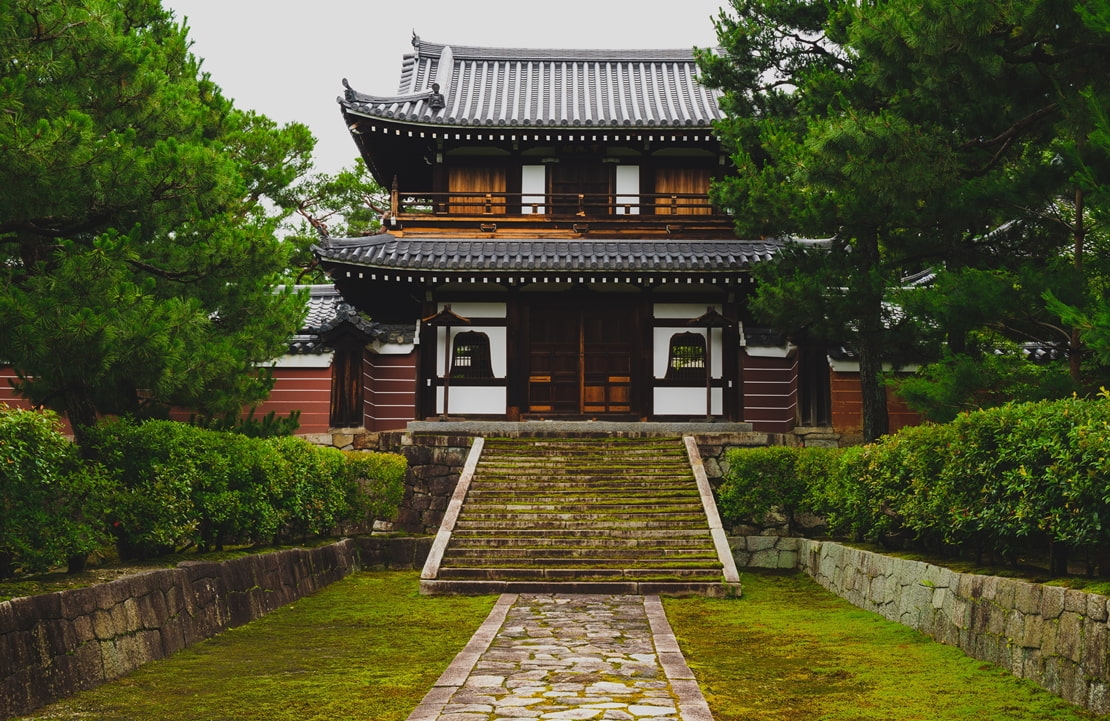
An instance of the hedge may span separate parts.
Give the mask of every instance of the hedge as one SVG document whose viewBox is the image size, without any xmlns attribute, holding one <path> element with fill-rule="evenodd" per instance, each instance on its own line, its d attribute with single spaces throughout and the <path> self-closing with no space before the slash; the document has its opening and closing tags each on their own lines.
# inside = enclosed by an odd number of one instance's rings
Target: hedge
<svg viewBox="0 0 1110 721">
<path fill-rule="evenodd" d="M 229 543 L 245 544 L 287 541 L 328 534 L 341 525 L 365 525 L 377 518 L 390 518 L 397 510 L 403 488 L 405 458 L 394 454 L 346 453 L 293 437 L 255 438 L 168 421 L 143 421 L 117 420 L 99 424 L 89 435 L 88 452 L 116 482 L 118 490 L 109 507 L 108 519 L 122 557 L 151 557 L 194 545 L 202 550 L 219 549 Z M 367 472 L 381 475 L 367 481 Z"/>
<path fill-rule="evenodd" d="M 107 536 L 98 518 L 100 500 L 110 492 L 107 480 L 95 466 L 81 464 L 75 448 L 61 432 L 61 424 L 55 413 L 27 411 L 0 404 L 0 578 L 7 578 L 18 572 L 36 572 L 67 563 L 80 567 L 83 558 L 104 545 Z"/>
<path fill-rule="evenodd" d="M 902 540 L 924 547 L 992 554 L 1011 559 L 1018 550 L 1036 547 L 1049 550 L 1057 573 L 1066 571 L 1067 550 L 1082 550 L 1092 557 L 1110 550 L 1110 401 L 1105 393 L 1099 398 L 1016 404 L 962 414 L 952 422 L 911 427 L 869 445 L 836 450 L 783 448 L 735 449 L 728 453 L 728 472 L 718 492 L 722 515 L 728 525 L 758 522 L 773 508 L 790 519 L 800 511 L 824 516 L 830 534 L 840 537 L 891 542 Z"/>
<path fill-rule="evenodd" d="M 62 433 L 58 417 L 50 412 L 18 410 L 0 406 L 0 577 L 45 570 L 69 562 L 75 567 L 93 551 L 105 549 L 114 541 L 121 559 L 148 558 L 193 547 L 201 551 L 220 549 L 226 544 L 256 544 L 300 540 L 345 529 L 364 530 L 376 520 L 393 518 L 401 501 L 407 461 L 398 454 L 335 450 L 317 446 L 295 437 L 257 438 L 170 421 L 105 420 L 90 431 L 81 453 Z"/>
</svg>

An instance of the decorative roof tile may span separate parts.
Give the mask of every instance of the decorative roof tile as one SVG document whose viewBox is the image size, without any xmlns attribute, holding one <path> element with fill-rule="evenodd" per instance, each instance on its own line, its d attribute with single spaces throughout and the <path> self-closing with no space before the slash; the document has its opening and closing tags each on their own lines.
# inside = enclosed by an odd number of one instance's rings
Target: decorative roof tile
<svg viewBox="0 0 1110 721">
<path fill-rule="evenodd" d="M 783 246 L 781 240 L 624 240 L 475 240 L 404 237 L 382 234 L 366 238 L 328 239 L 313 250 L 323 261 L 386 270 L 417 270 L 441 272 L 581 272 L 680 272 L 699 273 L 736 271 L 769 259 Z"/>
<path fill-rule="evenodd" d="M 307 316 L 299 332 L 287 341 L 290 354 L 320 354 L 330 350 L 326 336 L 348 323 L 367 337 L 389 343 L 412 343 L 415 335 L 415 325 L 390 325 L 367 320 L 345 301 L 334 285 L 306 285 L 309 292 Z"/>
<path fill-rule="evenodd" d="M 405 54 L 398 93 L 392 96 L 366 95 L 353 90 L 344 79 L 346 94 L 340 101 L 347 111 L 362 115 L 407 122 L 455 126 L 552 127 L 647 128 L 708 127 L 723 116 L 718 103 L 719 92 L 702 86 L 697 80 L 697 67 L 692 49 L 634 50 L 572 50 L 493 48 L 445 45 L 426 42 L 413 35 L 414 53 Z"/>
</svg>

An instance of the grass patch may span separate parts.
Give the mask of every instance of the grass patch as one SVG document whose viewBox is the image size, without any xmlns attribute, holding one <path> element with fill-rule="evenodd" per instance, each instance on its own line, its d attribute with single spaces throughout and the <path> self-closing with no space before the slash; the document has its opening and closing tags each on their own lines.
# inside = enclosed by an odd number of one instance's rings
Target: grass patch
<svg viewBox="0 0 1110 721">
<path fill-rule="evenodd" d="M 419 572 L 360 572 L 247 625 L 231 630 L 177 653 L 172 658 L 146 665 L 124 678 L 42 708 L 26 719 L 96 719 L 100 721 L 345 721 L 349 720 L 404 721 L 488 614 L 496 597 L 419 596 Z"/>
<path fill-rule="evenodd" d="M 998 667 L 968 657 L 955 648 L 931 641 L 924 635 L 857 608 L 822 589 L 806 576 L 744 573 L 741 599 L 664 598 L 667 614 L 689 664 L 697 678 L 717 721 L 953 721 L 1104 720 L 1110 717 L 1087 713 Z"/>
</svg>

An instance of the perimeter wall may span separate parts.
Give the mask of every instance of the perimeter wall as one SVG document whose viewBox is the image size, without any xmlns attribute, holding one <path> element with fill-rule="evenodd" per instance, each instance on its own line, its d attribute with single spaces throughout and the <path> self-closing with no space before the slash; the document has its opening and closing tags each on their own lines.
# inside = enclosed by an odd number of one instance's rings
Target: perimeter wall
<svg viewBox="0 0 1110 721">
<path fill-rule="evenodd" d="M 960 573 L 927 563 L 896 558 L 832 543 L 799 538 L 752 536 L 730 538 L 738 567 L 801 569 L 825 588 L 861 608 L 921 632 L 942 643 L 958 647 L 969 656 L 998 665 L 1079 706 L 1100 714 L 1110 713 L 1110 626 L 1109 597 L 1090 593 L 1007 578 Z"/>
<path fill-rule="evenodd" d="M 292 549 L 248 556 L 223 562 L 182 562 L 174 568 L 159 569 L 84 588 L 19 598 L 0 603 L 0 720 L 25 714 L 42 705 L 120 677 L 146 663 L 166 657 L 187 646 L 253 620 L 316 591 L 358 569 L 374 567 L 420 569 L 433 539 L 362 537 L 312 549 Z"/>
</svg>

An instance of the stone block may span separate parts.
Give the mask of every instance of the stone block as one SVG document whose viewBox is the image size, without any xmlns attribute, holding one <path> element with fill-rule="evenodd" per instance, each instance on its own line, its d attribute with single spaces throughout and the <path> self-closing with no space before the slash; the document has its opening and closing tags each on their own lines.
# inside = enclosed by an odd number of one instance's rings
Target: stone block
<svg viewBox="0 0 1110 721">
<path fill-rule="evenodd" d="M 92 587 L 86 587 L 72 590 L 58 594 L 61 598 L 61 613 L 62 617 L 72 620 L 89 615 L 97 608 L 96 590 Z"/>
<path fill-rule="evenodd" d="M 1015 609 L 1012 608 L 1005 612 L 1005 625 L 1004 636 L 1012 643 L 1019 646 L 1024 633 L 1025 625 L 1025 615 Z"/>
<path fill-rule="evenodd" d="M 999 577 L 997 583 L 994 601 L 999 606 L 1004 609 L 1014 609 L 1016 593 L 1016 582 L 1012 579 Z"/>
<path fill-rule="evenodd" d="M 28 631 L 33 628 L 38 619 L 37 612 L 38 607 L 33 597 L 18 597 L 5 603 L 8 613 L 4 614 L 5 618 L 0 619 L 6 621 L 5 625 L 0 628 L 13 631 Z"/>
<path fill-rule="evenodd" d="M 1105 715 L 1110 712 L 1110 687 L 1104 679 L 1092 679 L 1088 681 L 1087 701 L 1083 704 L 1085 708 L 1097 714 Z"/>
<path fill-rule="evenodd" d="M 1066 589 L 1055 586 L 1041 586 L 1041 598 L 1040 611 L 1042 616 L 1047 620 L 1055 619 L 1060 617 L 1064 610 L 1064 604 L 1066 593 Z"/>
<path fill-rule="evenodd" d="M 1042 649 L 1045 637 L 1045 620 L 1038 614 L 1023 614 L 1024 622 L 1024 626 L 1021 636 L 1015 639 L 1023 648 L 1038 649 Z"/>
<path fill-rule="evenodd" d="M 1082 646 L 1079 662 L 1085 674 L 1089 678 L 1107 681 L 1109 671 L 1107 655 L 1110 646 L 1107 642 L 1108 629 L 1104 623 L 1087 618 L 1082 622 Z"/>
<path fill-rule="evenodd" d="M 1014 586 L 1015 592 L 1014 607 L 1025 615 L 1042 613 L 1041 603 L 1043 587 L 1040 585 L 1027 582 L 1015 581 Z"/>
<path fill-rule="evenodd" d="M 1055 652 L 1059 655 L 1077 664 L 1081 657 L 1081 643 L 1082 617 L 1077 613 L 1070 611 L 1064 611 L 1060 616 L 1057 627 Z"/>
<path fill-rule="evenodd" d="M 1076 613 L 1083 614 L 1087 613 L 1087 597 L 1089 594 L 1083 591 L 1075 589 L 1065 589 L 1064 598 L 1064 610 Z"/>
<path fill-rule="evenodd" d="M 749 536 L 745 539 L 745 549 L 752 552 L 763 551 L 776 548 L 780 538 L 776 536 L 757 536 Z"/>
<path fill-rule="evenodd" d="M 1087 604 L 1085 614 L 1090 620 L 1098 622 L 1106 622 L 1108 619 L 1107 606 L 1108 598 L 1099 594 L 1087 593 L 1086 598 Z"/>
</svg>

